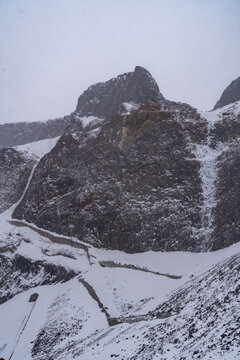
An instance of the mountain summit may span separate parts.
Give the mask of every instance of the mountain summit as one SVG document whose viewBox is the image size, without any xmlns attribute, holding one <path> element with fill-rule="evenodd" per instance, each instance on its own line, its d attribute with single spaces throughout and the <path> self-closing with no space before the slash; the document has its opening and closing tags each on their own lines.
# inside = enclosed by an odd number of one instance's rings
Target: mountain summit
<svg viewBox="0 0 240 360">
<path fill-rule="evenodd" d="M 216 104 L 215 103 L 214 110 L 215 110 L 222 107 L 240 100 L 240 77 L 238 77 L 238 78 L 231 82 L 231 83 L 224 91 L 222 95 Z"/>
<path fill-rule="evenodd" d="M 163 96 L 160 92 L 156 82 L 148 71 L 142 67 L 136 66 L 134 71 L 120 75 L 106 82 L 102 82 L 91 86 L 79 97 L 76 112 L 81 116 L 94 115 L 100 117 L 108 118 L 119 112 L 122 103 L 130 103 L 141 104 L 147 102 L 148 100 L 159 101 L 164 100 Z"/>
<path fill-rule="evenodd" d="M 91 115 L 99 118 L 109 120 L 112 115 L 126 111 L 130 109 L 136 108 L 141 104 L 151 100 L 158 102 L 164 100 L 163 96 L 160 92 L 157 84 L 151 75 L 149 71 L 140 66 L 136 66 L 134 71 L 123 74 L 111 79 L 106 82 L 102 82 L 91 86 L 79 97 L 76 109 L 73 113 L 64 117 L 44 122 L 31 122 L 33 123 L 22 122 L 0 125 L 0 149 L 3 147 L 21 145 L 48 138 L 53 138 L 64 134 L 65 130 L 69 132 L 82 127 L 82 120 L 79 121 L 79 118 Z"/>
</svg>

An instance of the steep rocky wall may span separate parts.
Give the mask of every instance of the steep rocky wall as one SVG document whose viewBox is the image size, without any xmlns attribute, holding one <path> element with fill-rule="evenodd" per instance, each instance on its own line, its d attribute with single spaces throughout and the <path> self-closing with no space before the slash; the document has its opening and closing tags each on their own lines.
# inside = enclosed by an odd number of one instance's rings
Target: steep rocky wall
<svg viewBox="0 0 240 360">
<path fill-rule="evenodd" d="M 23 201 L 14 212 L 14 217 L 32 222 L 38 226 L 70 236 L 75 236 L 84 241 L 99 246 L 131 252 L 150 250 L 192 250 L 199 251 L 201 247 L 201 239 L 194 237 L 194 231 L 201 226 L 200 207 L 202 200 L 199 164 L 194 158 L 189 143 L 204 142 L 206 123 L 191 106 L 166 102 L 164 106 L 150 102 L 129 115 L 113 117 L 110 123 L 104 125 L 101 131 L 64 135 L 53 150 L 41 160 L 35 171 L 32 181 Z"/>
<path fill-rule="evenodd" d="M 91 114 L 108 119 L 119 112 L 121 103 L 130 102 L 141 104 L 149 100 L 159 101 L 164 99 L 162 95 L 159 91 L 158 85 L 147 70 L 139 66 L 137 66 L 133 72 L 123 74 L 104 83 L 99 83 L 91 86 L 79 97 L 76 112 L 80 114 L 80 116 Z"/>
</svg>

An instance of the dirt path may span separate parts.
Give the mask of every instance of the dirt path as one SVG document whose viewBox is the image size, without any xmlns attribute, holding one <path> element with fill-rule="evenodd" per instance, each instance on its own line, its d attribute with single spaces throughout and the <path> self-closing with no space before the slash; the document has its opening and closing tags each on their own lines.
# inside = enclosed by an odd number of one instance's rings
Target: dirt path
<svg viewBox="0 0 240 360">
<path fill-rule="evenodd" d="M 99 264 L 103 267 L 118 268 L 122 268 L 136 270 L 145 272 L 161 276 L 167 277 L 173 279 L 180 279 L 183 277 L 181 276 L 165 273 L 161 273 L 149 270 L 150 269 L 143 268 L 130 264 L 124 264 L 116 263 L 112 261 L 99 261 Z"/>
<path fill-rule="evenodd" d="M 24 222 L 22 222 L 18 220 L 9 220 L 9 223 L 14 226 L 19 227 L 25 227 L 29 228 L 33 231 L 46 238 L 55 243 L 63 244 L 71 246 L 75 248 L 83 249 L 85 251 L 90 265 L 92 265 L 91 258 L 90 260 L 91 256 L 89 253 L 89 246 L 86 245 L 72 240 L 62 236 L 52 234 L 44 230 L 36 228 L 33 226 Z"/>
</svg>

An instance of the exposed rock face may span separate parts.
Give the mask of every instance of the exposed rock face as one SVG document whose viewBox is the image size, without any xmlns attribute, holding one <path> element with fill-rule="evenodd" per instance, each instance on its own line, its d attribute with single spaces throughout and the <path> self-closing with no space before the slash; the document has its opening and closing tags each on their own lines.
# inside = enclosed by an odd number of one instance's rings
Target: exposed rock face
<svg viewBox="0 0 240 360">
<path fill-rule="evenodd" d="M 76 274 L 73 270 L 68 270 L 61 266 L 57 266 L 53 264 L 46 263 L 42 261 L 33 261 L 29 259 L 17 254 L 12 258 L 0 253 L 0 305 L 6 301 L 11 298 L 15 295 L 28 289 L 39 285 L 52 284 L 67 281 L 75 276 Z"/>
<path fill-rule="evenodd" d="M 233 243 L 239 241 L 240 229 L 240 221 L 239 217 L 240 209 L 240 181 L 239 177 L 240 161 L 240 102 L 239 105 L 232 105 L 232 107 L 224 111 L 220 121 L 216 124 L 214 140 L 216 146 L 222 141 L 223 150 L 218 160 L 218 175 L 216 183 L 216 198 L 218 199 L 214 213 L 214 228 L 212 237 L 213 239 L 213 249 L 217 249 L 228 246 Z M 239 108 L 238 113 L 236 113 L 236 108 Z"/>
<path fill-rule="evenodd" d="M 202 143 L 205 137 L 206 123 L 193 108 L 187 105 L 173 103 L 165 101 L 164 105 L 150 102 L 128 115 L 116 115 L 109 123 L 105 123 L 100 131 L 64 135 L 54 149 L 40 161 L 24 199 L 14 213 L 14 217 L 32 222 L 41 227 L 66 235 L 75 236 L 84 241 L 99 246 L 131 252 L 150 250 L 201 250 L 201 239 L 194 236 L 194 231 L 200 227 L 200 206 L 202 201 L 199 165 L 192 154 L 189 143 Z"/>
<path fill-rule="evenodd" d="M 35 160 L 31 158 L 25 157 L 23 153 L 19 152 L 14 149 L 10 148 L 5 148 L 0 151 L 0 213 L 4 211 L 19 200 L 23 193 L 24 189 L 26 185 L 32 169 L 35 163 Z"/>
<path fill-rule="evenodd" d="M 64 134 L 65 130 L 69 132 L 77 130 L 83 130 L 82 123 L 80 117 L 92 115 L 104 119 L 109 120 L 111 116 L 125 110 L 123 103 L 141 104 L 149 100 L 159 101 L 164 99 L 162 95 L 159 91 L 158 86 L 148 71 L 138 65 L 134 71 L 121 75 L 106 82 L 97 84 L 91 86 L 79 97 L 77 107 L 71 115 L 45 122 L 19 123 L 13 123 L 0 125 L 0 148 L 25 144 L 43 139 L 56 137 Z"/>
<path fill-rule="evenodd" d="M 76 112 L 81 116 L 86 116 L 90 114 L 107 119 L 119 112 L 121 104 L 131 102 L 137 104 L 141 104 L 146 102 L 149 100 L 159 101 L 164 99 L 162 95 L 159 91 L 158 85 L 147 70 L 139 66 L 137 66 L 134 71 L 119 76 L 104 83 L 99 83 L 91 86 L 79 97 Z"/>
<path fill-rule="evenodd" d="M 0 124 L 0 149 L 4 147 L 10 147 L 25 144 L 44 139 L 49 138 L 54 138 L 63 134 L 66 128 L 70 122 L 70 117 L 66 117 L 58 119 L 53 120 L 49 120 L 46 122 L 31 122 L 29 123 L 25 122 L 15 123 Z"/>
<path fill-rule="evenodd" d="M 214 107 L 214 110 L 222 107 L 232 103 L 240 100 L 240 77 L 238 77 L 238 78 L 231 82 L 231 83 L 224 91 L 222 95 Z"/>
</svg>

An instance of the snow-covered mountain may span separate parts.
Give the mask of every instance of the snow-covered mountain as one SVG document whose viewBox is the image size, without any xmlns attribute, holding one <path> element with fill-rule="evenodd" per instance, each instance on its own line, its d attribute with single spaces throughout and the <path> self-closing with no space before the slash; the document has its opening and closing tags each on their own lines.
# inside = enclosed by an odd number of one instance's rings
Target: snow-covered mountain
<svg viewBox="0 0 240 360">
<path fill-rule="evenodd" d="M 76 111 L 67 119 L 67 127 L 60 138 L 48 139 L 0 150 L 0 358 L 15 360 L 91 360 L 128 359 L 179 360 L 198 359 L 231 360 L 240 358 L 239 319 L 240 200 L 239 175 L 240 102 L 234 102 L 211 112 L 200 112 L 188 105 L 167 101 L 160 93 L 157 85 L 147 70 L 137 66 L 134 72 L 121 75 L 107 82 L 94 85 L 80 96 Z"/>
<path fill-rule="evenodd" d="M 238 214 L 240 209 L 239 194 L 238 164 L 239 160 L 238 152 L 240 135 L 240 101 L 212 112 L 200 113 L 188 105 L 162 100 L 158 102 L 150 101 L 129 113 L 113 116 L 111 120 L 106 122 L 98 122 L 97 126 L 88 130 L 69 132 L 62 136 L 53 150 L 44 157 L 36 168 L 25 196 L 13 213 L 13 217 L 20 220 L 25 220 L 42 228 L 68 236 L 75 236 L 80 240 L 96 246 L 133 252 L 152 250 L 167 250 L 204 251 L 223 248 L 238 241 L 240 232 L 240 224 Z"/>
</svg>

